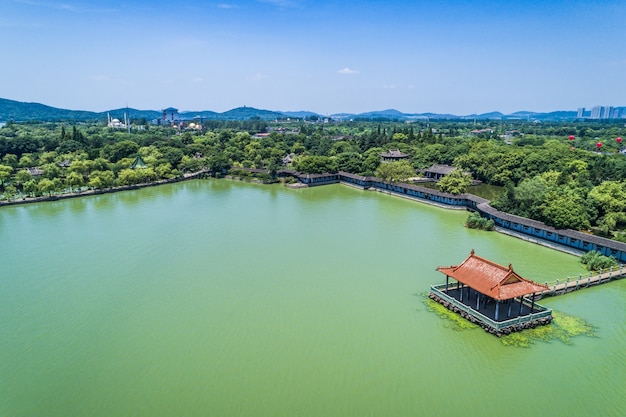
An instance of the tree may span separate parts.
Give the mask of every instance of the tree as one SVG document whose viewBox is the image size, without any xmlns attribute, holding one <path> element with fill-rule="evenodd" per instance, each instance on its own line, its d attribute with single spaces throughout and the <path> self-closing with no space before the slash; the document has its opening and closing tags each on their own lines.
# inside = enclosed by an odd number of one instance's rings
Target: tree
<svg viewBox="0 0 626 417">
<path fill-rule="evenodd" d="M 179 165 L 179 169 L 186 172 L 194 172 L 200 170 L 202 166 L 203 162 L 203 160 L 191 157 L 185 155 L 182 158 Z"/>
<path fill-rule="evenodd" d="M 117 182 L 121 185 L 131 185 L 140 182 L 140 178 L 136 170 L 128 168 L 120 171 L 118 175 Z"/>
<path fill-rule="evenodd" d="M 31 180 L 32 180 L 32 175 L 26 170 L 19 170 L 15 175 L 15 181 L 18 185 L 22 185 Z"/>
<path fill-rule="evenodd" d="M 362 171 L 363 162 L 359 153 L 353 152 L 345 152 L 337 155 L 337 158 L 336 158 L 338 170 L 356 174 Z"/>
<path fill-rule="evenodd" d="M 542 215 L 542 220 L 547 224 L 560 229 L 566 229 L 581 230 L 590 228 L 589 217 L 586 208 L 585 201 L 579 194 L 568 188 L 563 187 L 548 193 L 544 202 L 540 207 Z"/>
<path fill-rule="evenodd" d="M 484 218 L 480 214 L 476 212 L 471 212 L 465 222 L 465 226 L 472 229 L 478 229 L 482 230 L 491 231 L 495 229 L 495 222 L 491 219 Z"/>
<path fill-rule="evenodd" d="M 124 140 L 111 145 L 107 145 L 102 149 L 103 157 L 107 158 L 112 162 L 117 162 L 124 158 L 130 157 L 136 154 L 139 150 L 139 146 L 136 142 L 129 140 Z"/>
<path fill-rule="evenodd" d="M 231 164 L 227 157 L 223 154 L 220 154 L 209 157 L 207 161 L 207 166 L 209 170 L 211 170 L 214 176 L 220 175 L 222 172 L 226 171 L 230 168 Z"/>
<path fill-rule="evenodd" d="M 91 161 L 75 159 L 71 163 L 68 169 L 71 172 L 80 173 L 78 174 L 84 175 L 88 175 L 90 170 Z"/>
<path fill-rule="evenodd" d="M 12 167 L 13 168 L 17 168 L 18 166 L 18 159 L 16 155 L 14 154 L 7 153 L 7 154 L 3 156 L 2 161 L 4 165 L 7 165 Z"/>
<path fill-rule="evenodd" d="M 37 190 L 37 182 L 34 180 L 30 180 L 26 182 L 25 182 L 23 186 L 23 190 L 26 194 L 31 196 L 34 195 Z"/>
<path fill-rule="evenodd" d="M 115 176 L 113 172 L 109 170 L 103 171 L 96 171 L 92 172 L 89 176 L 89 180 L 88 185 L 96 189 L 100 189 L 110 187 L 114 184 Z"/>
<path fill-rule="evenodd" d="M 30 167 L 34 166 L 34 163 L 33 158 L 31 154 L 23 154 L 19 160 L 18 166 L 21 167 L 25 168 L 26 167 Z"/>
<path fill-rule="evenodd" d="M 588 252 L 581 256 L 581 263 L 585 265 L 589 271 L 597 271 L 601 269 L 607 269 L 611 267 L 615 267 L 619 265 L 616 259 L 612 257 L 608 257 L 601 254 L 600 252 L 592 250 Z"/>
<path fill-rule="evenodd" d="M 175 177 L 176 175 L 172 172 L 172 168 L 170 163 L 164 163 L 159 165 L 155 168 L 155 172 L 159 179 L 160 178 L 169 179 Z"/>
<path fill-rule="evenodd" d="M 60 154 L 70 153 L 85 149 L 85 145 L 80 142 L 71 139 L 61 142 L 60 145 L 56 148 L 56 152 Z"/>
<path fill-rule="evenodd" d="M 43 177 L 49 179 L 53 179 L 59 177 L 61 174 L 61 169 L 57 164 L 53 163 L 49 163 L 42 165 L 41 168 L 43 172 Z"/>
<path fill-rule="evenodd" d="M 48 193 L 50 196 L 52 192 L 56 190 L 56 186 L 55 182 L 49 179 L 45 178 L 38 182 L 38 188 L 41 193 Z"/>
<path fill-rule="evenodd" d="M 403 182 L 414 176 L 415 172 L 411 164 L 408 160 L 403 160 L 401 161 L 397 161 L 386 163 L 381 163 L 376 171 L 376 176 L 386 181 L 395 182 Z"/>
<path fill-rule="evenodd" d="M 4 182 L 11 176 L 13 169 L 11 166 L 5 165 L 1 165 L 0 163 L 0 185 L 4 185 Z"/>
<path fill-rule="evenodd" d="M 459 169 L 455 169 L 450 173 L 439 180 L 437 184 L 437 187 L 440 191 L 456 195 L 465 193 L 472 182 L 471 176 L 465 173 Z"/>
<path fill-rule="evenodd" d="M 591 190 L 588 195 L 592 205 L 598 209 L 600 216 L 614 212 L 623 212 L 626 208 L 626 182 L 610 181 L 605 181 Z"/>
<path fill-rule="evenodd" d="M 295 164 L 295 169 L 303 173 L 310 174 L 332 173 L 337 172 L 337 168 L 336 161 L 331 157 L 316 155 L 311 156 L 305 156 L 298 159 Z"/>
<path fill-rule="evenodd" d="M 17 194 L 17 190 L 15 186 L 11 185 L 6 185 L 4 188 L 4 195 L 7 200 L 7 201 L 11 201 L 16 195 Z"/>
<path fill-rule="evenodd" d="M 84 183 L 84 179 L 83 175 L 77 172 L 71 172 L 67 175 L 66 179 L 66 183 L 70 189 L 71 192 L 73 188 L 74 187 L 80 187 L 85 184 Z"/>
</svg>

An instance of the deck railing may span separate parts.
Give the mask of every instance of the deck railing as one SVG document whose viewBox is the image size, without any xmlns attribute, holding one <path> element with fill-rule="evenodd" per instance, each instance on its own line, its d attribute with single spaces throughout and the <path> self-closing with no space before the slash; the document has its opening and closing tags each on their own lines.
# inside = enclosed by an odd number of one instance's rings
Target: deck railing
<svg viewBox="0 0 626 417">
<path fill-rule="evenodd" d="M 449 302 L 479 321 L 498 331 L 506 328 L 533 321 L 543 318 L 551 316 L 552 310 L 535 303 L 533 306 L 534 313 L 520 316 L 518 317 L 503 321 L 496 321 L 488 317 L 476 310 L 468 306 L 445 293 L 446 284 L 441 284 L 432 286 L 431 287 L 431 291 L 441 298 Z M 531 308 L 532 302 L 523 297 L 522 302 L 525 307 Z"/>
</svg>

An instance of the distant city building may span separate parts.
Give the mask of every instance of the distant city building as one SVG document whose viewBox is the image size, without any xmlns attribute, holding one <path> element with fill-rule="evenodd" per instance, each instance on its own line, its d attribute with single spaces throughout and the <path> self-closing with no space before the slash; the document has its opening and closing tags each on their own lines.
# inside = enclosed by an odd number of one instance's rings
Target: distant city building
<svg viewBox="0 0 626 417">
<path fill-rule="evenodd" d="M 585 118 L 592 119 L 617 119 L 626 116 L 622 111 L 621 107 L 605 106 L 594 106 L 590 111 L 586 111 L 585 107 L 578 108 L 577 118 L 581 119 Z"/>
<path fill-rule="evenodd" d="M 178 121 L 179 119 L 178 109 L 171 107 L 167 108 L 162 110 L 162 119 L 167 122 L 171 122 L 170 123 Z"/>
<path fill-rule="evenodd" d="M 152 120 L 152 124 L 161 125 L 175 125 L 181 122 L 180 117 L 178 113 L 178 109 L 171 107 L 162 110 L 162 118 Z"/>
<path fill-rule="evenodd" d="M 613 108 L 610 114 L 609 118 L 614 119 L 620 118 L 621 115 L 620 108 Z"/>
<path fill-rule="evenodd" d="M 594 106 L 591 110 L 591 114 L 590 118 L 593 119 L 600 119 L 601 117 L 602 111 L 602 107 L 600 106 Z"/>
<path fill-rule="evenodd" d="M 108 118 L 108 120 L 107 127 L 117 129 L 123 129 L 127 127 L 127 122 L 126 113 L 124 113 L 124 122 L 121 122 L 119 119 L 115 118 L 111 118 L 110 114 L 107 114 Z"/>
</svg>

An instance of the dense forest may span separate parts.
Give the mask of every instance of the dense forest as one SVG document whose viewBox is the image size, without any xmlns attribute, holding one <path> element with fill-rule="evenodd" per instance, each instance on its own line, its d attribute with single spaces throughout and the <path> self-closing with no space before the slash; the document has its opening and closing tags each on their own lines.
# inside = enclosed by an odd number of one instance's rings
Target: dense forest
<svg viewBox="0 0 626 417">
<path fill-rule="evenodd" d="M 386 120 L 361 120 L 337 123 L 324 123 L 316 119 L 272 122 L 257 118 L 247 120 L 205 120 L 202 124 L 184 128 L 147 125 L 144 120 L 133 120 L 129 130 L 111 128 L 102 123 L 10 122 L 0 128 L 0 199 L 12 199 L 74 191 L 87 188 L 98 189 L 149 182 L 207 169 L 217 174 L 231 170 L 245 172 L 242 168 L 264 169 L 261 175 L 272 179 L 280 168 L 291 168 L 303 173 L 315 173 L 343 171 L 364 175 L 375 175 L 390 181 L 403 181 L 420 174 L 420 170 L 435 164 L 451 164 L 458 169 L 438 185 L 444 192 L 463 193 L 469 184 L 467 173 L 484 183 L 502 186 L 504 191 L 491 205 L 503 211 L 542 221 L 555 227 L 582 230 L 625 241 L 623 230 L 626 225 L 626 160 L 621 140 L 626 134 L 625 123 L 614 121 L 547 122 L 515 121 L 419 121 L 410 123 Z M 390 149 L 399 150 L 411 159 L 396 163 L 381 163 L 380 155 Z M 141 169 L 130 168 L 138 155 L 147 165 Z"/>
</svg>

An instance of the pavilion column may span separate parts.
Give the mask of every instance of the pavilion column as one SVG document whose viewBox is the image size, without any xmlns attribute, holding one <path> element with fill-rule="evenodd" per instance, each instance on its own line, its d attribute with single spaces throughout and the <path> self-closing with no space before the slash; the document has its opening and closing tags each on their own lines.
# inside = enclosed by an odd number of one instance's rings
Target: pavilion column
<svg viewBox="0 0 626 417">
<path fill-rule="evenodd" d="M 446 287 L 445 285 L 446 294 L 448 291 L 449 281 L 449 277 L 450 276 L 446 275 Z"/>
<path fill-rule="evenodd" d="M 523 296 L 520 296 L 520 300 L 519 315 L 521 315 L 523 310 Z"/>
<path fill-rule="evenodd" d="M 471 287 L 467 286 L 467 299 L 469 302 L 470 298 L 470 288 Z"/>
<path fill-rule="evenodd" d="M 535 293 L 533 293 L 532 296 L 531 301 L 531 305 L 530 314 L 534 314 L 533 313 L 535 298 Z"/>
<path fill-rule="evenodd" d="M 509 299 L 508 302 L 508 310 L 507 317 L 510 318 L 511 316 L 512 300 L 513 299 Z"/>
<path fill-rule="evenodd" d="M 463 302 L 463 296 L 464 284 L 461 284 L 461 287 L 459 297 L 459 301 Z"/>
<path fill-rule="evenodd" d="M 476 310 L 479 311 L 480 303 L 480 294 L 481 293 L 477 292 L 477 297 Z"/>
<path fill-rule="evenodd" d="M 500 300 L 497 300 L 496 298 L 495 318 L 495 320 L 498 321 L 499 315 L 499 310 Z"/>
</svg>

